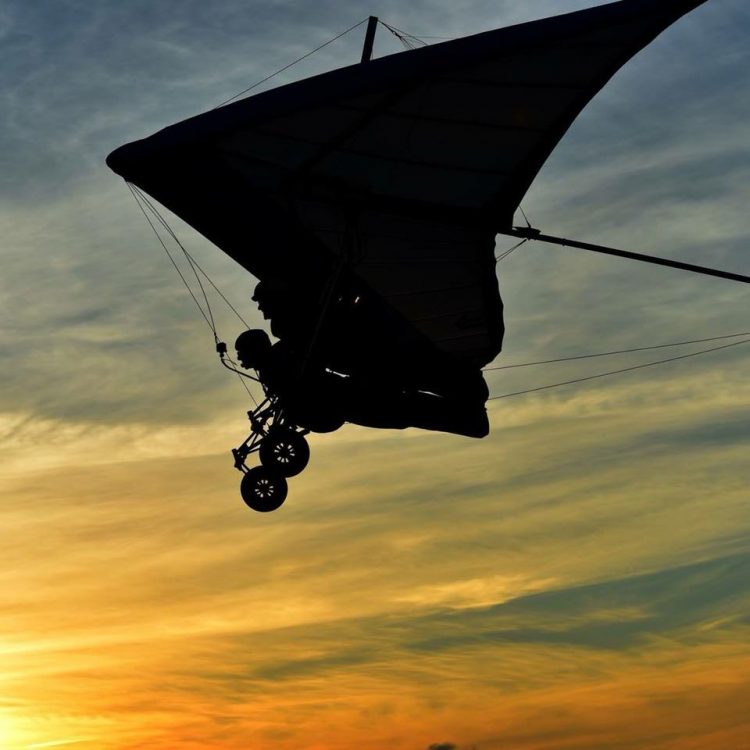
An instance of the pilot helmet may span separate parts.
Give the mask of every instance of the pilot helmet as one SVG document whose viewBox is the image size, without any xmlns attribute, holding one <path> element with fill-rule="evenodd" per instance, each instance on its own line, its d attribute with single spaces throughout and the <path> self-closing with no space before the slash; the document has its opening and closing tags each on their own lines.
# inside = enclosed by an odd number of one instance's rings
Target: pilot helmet
<svg viewBox="0 0 750 750">
<path fill-rule="evenodd" d="M 259 329 L 252 329 L 244 332 L 235 340 L 235 347 L 239 361 L 243 368 L 248 369 L 255 369 L 261 365 L 271 348 L 271 342 L 266 332 Z"/>
</svg>

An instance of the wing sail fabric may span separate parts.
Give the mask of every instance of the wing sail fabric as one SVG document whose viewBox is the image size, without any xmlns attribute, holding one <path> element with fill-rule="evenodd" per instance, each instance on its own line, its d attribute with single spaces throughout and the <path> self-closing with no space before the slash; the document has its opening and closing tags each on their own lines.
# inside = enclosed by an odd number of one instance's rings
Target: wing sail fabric
<svg viewBox="0 0 750 750">
<path fill-rule="evenodd" d="M 343 253 L 348 268 L 403 321 L 403 340 L 423 339 L 441 351 L 480 365 L 496 356 L 502 345 L 502 308 L 494 274 L 493 245 L 496 230 L 510 228 L 514 212 L 537 172 L 580 112 L 622 65 L 677 19 L 705 0 L 623 0 L 599 7 L 472 36 L 347 67 L 263 93 L 179 123 L 112 153 L 107 161 L 116 172 L 141 187 L 204 234 L 253 274 L 265 278 L 296 273 L 302 281 L 323 285 Z"/>
</svg>

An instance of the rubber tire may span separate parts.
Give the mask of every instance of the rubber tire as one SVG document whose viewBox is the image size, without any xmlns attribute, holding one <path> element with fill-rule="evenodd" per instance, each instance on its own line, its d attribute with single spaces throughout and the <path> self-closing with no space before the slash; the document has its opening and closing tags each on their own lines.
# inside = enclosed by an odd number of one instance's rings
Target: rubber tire
<svg viewBox="0 0 750 750">
<path fill-rule="evenodd" d="M 243 500 L 248 507 L 257 512 L 265 513 L 277 510 L 284 502 L 288 493 L 288 486 L 285 478 L 278 473 L 270 471 L 262 466 L 251 468 L 245 475 L 241 481 L 240 490 Z"/>
<path fill-rule="evenodd" d="M 287 429 L 280 428 L 271 430 L 270 434 L 263 439 L 260 447 L 259 454 L 262 465 L 271 472 L 279 474 L 284 477 L 290 477 L 295 476 L 302 472 L 308 464 L 310 456 L 310 447 L 303 434 Z"/>
</svg>

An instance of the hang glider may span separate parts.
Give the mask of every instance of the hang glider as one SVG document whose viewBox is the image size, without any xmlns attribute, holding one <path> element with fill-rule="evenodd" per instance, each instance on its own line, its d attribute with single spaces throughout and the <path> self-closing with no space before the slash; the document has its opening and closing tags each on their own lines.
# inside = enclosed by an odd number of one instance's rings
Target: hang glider
<svg viewBox="0 0 750 750">
<path fill-rule="evenodd" d="M 502 304 L 495 275 L 494 240 L 498 232 L 529 238 L 530 231 L 513 228 L 513 215 L 537 173 L 581 111 L 623 65 L 678 19 L 706 0 L 622 0 L 598 7 L 479 34 L 372 60 L 372 23 L 362 62 L 270 90 L 193 117 L 112 152 L 106 162 L 118 175 L 149 194 L 204 235 L 270 289 L 283 288 L 280 305 L 291 304 L 294 314 L 286 316 L 283 337 L 300 353 L 301 368 L 322 367 L 348 375 L 375 374 L 394 386 L 450 400 L 451 415 L 434 419 L 429 405 L 410 406 L 403 420 L 384 418 L 384 400 L 374 397 L 370 408 L 351 394 L 340 419 L 375 426 L 419 426 L 462 434 L 486 435 L 486 416 L 477 416 L 476 401 L 488 397 L 475 380 L 480 368 L 500 353 L 503 336 Z M 471 392 L 472 403 L 462 402 L 450 389 L 457 384 Z M 467 423 L 456 416 L 463 409 L 474 415 Z M 572 243 L 536 233 L 535 239 Z M 443 372 L 442 380 L 426 376 L 430 372 Z"/>
</svg>

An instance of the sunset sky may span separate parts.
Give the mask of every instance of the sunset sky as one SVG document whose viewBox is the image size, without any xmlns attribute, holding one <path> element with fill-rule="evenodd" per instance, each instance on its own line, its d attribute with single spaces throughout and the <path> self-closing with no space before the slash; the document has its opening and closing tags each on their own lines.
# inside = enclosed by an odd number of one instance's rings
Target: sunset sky
<svg viewBox="0 0 750 750">
<path fill-rule="evenodd" d="M 0 457 L 0 750 L 687 750 L 750 748 L 750 344 L 622 375 L 489 403 L 492 434 L 482 441 L 418 431 L 381 431 L 352 427 L 312 439 L 312 460 L 279 513 L 257 515 L 243 506 L 229 449 L 246 437 L 248 395 L 217 363 L 213 340 L 123 183 L 103 163 L 112 149 L 214 106 L 371 14 L 432 42 L 596 5 L 596 0 L 318 0 L 31 0 L 6 0 L 0 6 L 0 306 Z M 545 166 L 522 204 L 532 223 L 547 232 L 750 274 L 750 6 L 746 0 L 710 0 L 668 30 L 621 71 L 584 112 Z M 749 332 L 748 286 L 531 242 L 498 265 L 508 331 L 500 365 Z M 703 345 L 487 373 L 493 396 L 700 350 Z M 248 321 L 264 325 L 249 296 L 255 280 L 171 214 L 180 237 Z M 359 60 L 362 27 L 262 87 L 277 85 Z M 240 332 L 236 319 L 217 303 L 218 329 L 228 342 Z M 401 44 L 381 27 L 374 55 L 397 53 Z"/>
</svg>

